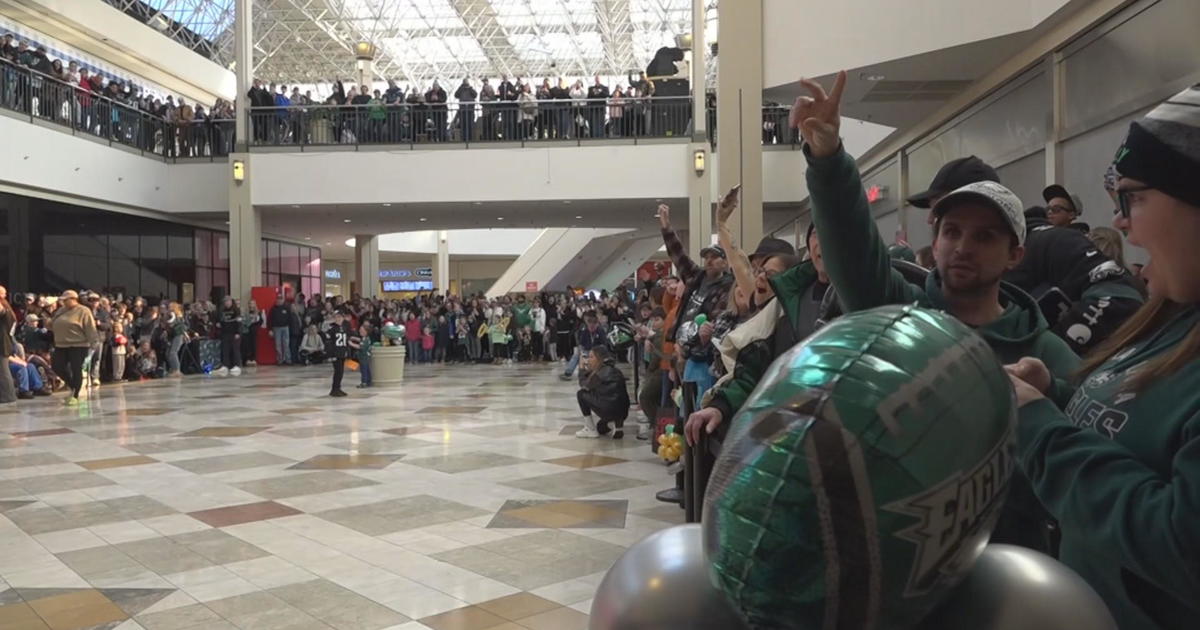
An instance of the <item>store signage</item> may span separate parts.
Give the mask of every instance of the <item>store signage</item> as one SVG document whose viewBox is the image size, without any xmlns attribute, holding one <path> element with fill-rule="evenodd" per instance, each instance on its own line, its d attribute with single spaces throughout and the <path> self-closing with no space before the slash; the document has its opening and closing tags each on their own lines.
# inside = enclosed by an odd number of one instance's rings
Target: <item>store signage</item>
<svg viewBox="0 0 1200 630">
<path fill-rule="evenodd" d="M 334 269 L 326 269 L 324 274 L 327 279 L 341 279 L 341 275 L 339 270 Z"/>
<path fill-rule="evenodd" d="M 413 269 L 402 269 L 382 270 L 378 273 L 380 278 L 407 278 L 415 276 L 420 277 L 427 277 L 431 278 L 433 275 L 433 271 L 431 267 L 424 267 Z"/>
<path fill-rule="evenodd" d="M 534 281 L 527 281 L 525 284 L 525 291 L 529 293 L 538 292 L 538 282 Z"/>
<path fill-rule="evenodd" d="M 400 292 L 429 291 L 433 290 L 433 281 L 412 280 L 407 281 L 382 281 L 382 287 L 384 292 Z"/>
</svg>

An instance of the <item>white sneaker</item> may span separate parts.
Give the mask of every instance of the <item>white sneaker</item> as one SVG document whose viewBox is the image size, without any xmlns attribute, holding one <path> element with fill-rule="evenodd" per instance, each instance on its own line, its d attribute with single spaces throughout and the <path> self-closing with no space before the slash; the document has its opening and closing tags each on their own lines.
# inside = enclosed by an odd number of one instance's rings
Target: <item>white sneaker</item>
<svg viewBox="0 0 1200 630">
<path fill-rule="evenodd" d="M 229 370 L 230 375 L 235 376 L 240 376 L 240 375 L 242 371 L 240 367 L 238 366 L 234 366 L 233 368 Z"/>
<path fill-rule="evenodd" d="M 651 425 L 647 423 L 638 423 L 638 430 L 636 438 L 643 441 L 649 440 L 652 432 L 651 429 Z"/>
<path fill-rule="evenodd" d="M 576 438 L 591 439 L 596 439 L 600 437 L 600 434 L 594 429 L 585 427 L 575 433 Z"/>
<path fill-rule="evenodd" d="M 222 367 L 214 371 L 214 374 L 218 376 L 224 377 L 229 375 L 229 369 L 223 366 Z"/>
</svg>

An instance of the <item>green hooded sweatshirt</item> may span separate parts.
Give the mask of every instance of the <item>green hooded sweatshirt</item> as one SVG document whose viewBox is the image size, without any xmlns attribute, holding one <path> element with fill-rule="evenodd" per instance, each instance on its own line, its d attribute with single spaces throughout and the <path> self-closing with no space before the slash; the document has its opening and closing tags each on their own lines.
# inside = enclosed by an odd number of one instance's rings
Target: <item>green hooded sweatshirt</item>
<svg viewBox="0 0 1200 630">
<path fill-rule="evenodd" d="M 739 339 L 735 367 L 714 388 L 706 406 L 717 408 L 722 412 L 726 426 L 749 397 L 772 362 L 788 348 L 777 348 L 774 337 L 775 327 L 785 318 L 794 331 L 799 327 L 800 302 L 818 277 L 812 261 L 805 261 L 769 279 L 776 298 L 765 306 L 759 315 L 774 317 L 774 321 L 758 321 L 758 315 L 731 331 L 727 337 L 749 333 L 747 338 Z"/>
<path fill-rule="evenodd" d="M 1200 309 L 1192 304 L 1156 332 L 1127 346 L 1085 379 L 1063 413 L 1046 399 L 1028 404 L 1020 409 L 1018 424 L 1018 458 L 1038 498 L 1062 526 L 1061 560 L 1084 578 L 1100 594 L 1122 629 L 1195 629 L 1200 615 L 1200 360 L 1193 360 L 1175 373 L 1137 392 L 1125 391 L 1126 380 L 1150 360 L 1176 348 L 1200 322 Z"/>
<path fill-rule="evenodd" d="M 890 304 L 911 304 L 948 311 L 938 272 L 929 273 L 924 288 L 911 284 L 891 266 L 887 249 L 874 222 L 855 161 L 842 149 L 828 158 L 813 158 L 804 148 L 808 162 L 807 179 L 812 201 L 813 214 L 826 271 L 844 309 L 848 313 Z M 1000 300 L 1004 310 L 999 319 L 975 329 L 988 343 L 1002 364 L 1013 363 L 1026 356 L 1042 359 L 1055 380 L 1050 397 L 1064 405 L 1070 396 L 1066 381 L 1078 367 L 1079 360 L 1062 339 L 1052 333 L 1033 298 L 1016 286 L 1001 282 Z M 1051 547 L 1046 526 L 1048 515 L 1035 498 L 1027 480 L 1016 474 L 1010 486 L 1009 496 L 991 540 L 1049 552 Z"/>
</svg>

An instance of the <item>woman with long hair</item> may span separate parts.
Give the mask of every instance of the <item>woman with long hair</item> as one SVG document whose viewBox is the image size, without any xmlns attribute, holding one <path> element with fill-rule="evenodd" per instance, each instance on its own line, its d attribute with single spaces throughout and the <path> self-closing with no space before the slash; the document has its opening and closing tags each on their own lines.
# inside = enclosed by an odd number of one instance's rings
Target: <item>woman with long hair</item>
<svg viewBox="0 0 1200 630">
<path fill-rule="evenodd" d="M 263 316 L 252 299 L 248 304 L 246 315 L 242 318 L 241 333 L 241 354 L 245 365 L 256 365 L 256 348 L 257 334 L 263 323 Z"/>
<path fill-rule="evenodd" d="M 1027 358 L 1009 368 L 1019 401 L 1018 460 L 1043 505 L 1060 525 L 1062 536 L 1060 559 L 1087 580 L 1107 605 L 1121 628 L 1192 629 L 1200 615 L 1200 446 L 1200 259 L 1194 248 L 1200 233 L 1200 87 L 1196 86 L 1179 94 L 1134 123 L 1116 158 L 1118 211 L 1113 225 L 1149 253 L 1150 301 L 1083 362 L 1080 387 L 1063 412 L 1041 395 L 1049 387 L 1049 374 L 1039 361 Z"/>
</svg>

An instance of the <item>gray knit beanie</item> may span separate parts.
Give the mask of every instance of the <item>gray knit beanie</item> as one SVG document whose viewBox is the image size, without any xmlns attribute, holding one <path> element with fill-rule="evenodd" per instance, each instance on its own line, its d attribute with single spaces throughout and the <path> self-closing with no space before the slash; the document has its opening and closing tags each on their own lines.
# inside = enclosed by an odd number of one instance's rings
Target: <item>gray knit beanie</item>
<svg viewBox="0 0 1200 630">
<path fill-rule="evenodd" d="M 1141 119 L 1132 123 L 1124 143 L 1117 153 L 1113 163 L 1121 176 L 1134 179 L 1194 206 L 1200 207 L 1200 106 L 1200 84 L 1182 91 L 1154 109 Z"/>
</svg>

